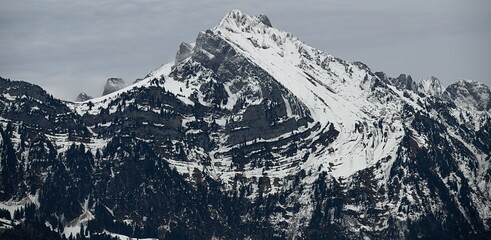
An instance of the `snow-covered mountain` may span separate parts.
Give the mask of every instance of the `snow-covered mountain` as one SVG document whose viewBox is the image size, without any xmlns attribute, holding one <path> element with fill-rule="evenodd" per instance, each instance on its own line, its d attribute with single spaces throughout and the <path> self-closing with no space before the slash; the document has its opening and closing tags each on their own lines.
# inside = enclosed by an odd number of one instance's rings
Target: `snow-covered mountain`
<svg viewBox="0 0 491 240">
<path fill-rule="evenodd" d="M 491 93 L 489 87 L 483 84 L 476 81 L 470 80 L 461 80 L 449 86 L 446 90 L 444 96 L 454 101 L 457 106 L 462 108 L 466 108 L 470 110 L 485 111 L 489 111 L 491 108 Z"/>
<path fill-rule="evenodd" d="M 440 97 L 443 93 L 444 89 L 439 79 L 433 76 L 430 77 L 425 79 L 420 80 L 418 84 L 418 91 L 430 96 Z"/>
<path fill-rule="evenodd" d="M 110 84 L 119 88 L 91 101 L 69 103 L 56 100 L 38 86 L 1 79 L 0 109 L 2 125 L 0 147 L 2 181 L 0 185 L 0 207 L 9 210 L 3 215 L 17 214 L 19 222 L 3 227 L 26 229 L 25 223 L 38 218 L 36 231 L 97 236 L 116 234 L 167 239 L 385 239 L 486 238 L 491 226 L 491 156 L 491 101 L 489 87 L 474 81 L 460 81 L 444 89 L 434 76 L 416 83 L 408 74 L 393 78 L 381 72 L 374 73 L 363 63 L 345 61 L 308 46 L 290 33 L 275 29 L 266 15 L 252 16 L 233 9 L 214 28 L 199 33 L 194 43 L 181 43 L 174 62 L 163 65 L 132 85 Z"/>
</svg>

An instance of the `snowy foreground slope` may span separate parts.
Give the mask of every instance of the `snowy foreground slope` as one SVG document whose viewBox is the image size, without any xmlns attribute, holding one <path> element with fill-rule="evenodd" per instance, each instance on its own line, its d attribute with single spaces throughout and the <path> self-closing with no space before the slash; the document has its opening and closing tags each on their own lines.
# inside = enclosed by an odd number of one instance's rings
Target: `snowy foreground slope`
<svg viewBox="0 0 491 240">
<path fill-rule="evenodd" d="M 474 81 L 462 80 L 444 89 L 439 80 L 433 77 L 416 82 L 404 74 L 394 79 L 381 72 L 373 72 L 363 63 L 345 61 L 306 45 L 291 34 L 274 28 L 266 16 L 250 16 L 234 9 L 215 28 L 199 33 L 195 43 L 181 43 L 175 61 L 150 72 L 143 80 L 101 97 L 74 103 L 54 99 L 39 87 L 23 82 L 0 79 L 0 134 L 1 177 L 0 188 L 1 228 L 6 237 L 16 238 L 18 234 L 41 233 L 47 236 L 127 237 L 173 239 L 397 239 L 486 238 L 491 232 L 491 135 L 491 96 L 489 87 Z"/>
</svg>

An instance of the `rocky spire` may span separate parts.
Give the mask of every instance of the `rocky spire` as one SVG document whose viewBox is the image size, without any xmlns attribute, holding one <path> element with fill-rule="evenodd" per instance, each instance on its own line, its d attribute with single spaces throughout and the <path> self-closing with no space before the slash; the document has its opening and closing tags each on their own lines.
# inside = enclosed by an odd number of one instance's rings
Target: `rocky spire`
<svg viewBox="0 0 491 240">
<path fill-rule="evenodd" d="M 180 45 L 179 49 L 176 55 L 175 62 L 176 65 L 178 63 L 190 56 L 192 52 L 193 47 L 191 44 L 184 42 L 183 41 Z"/>
<path fill-rule="evenodd" d="M 82 92 L 76 97 L 75 102 L 82 102 L 87 101 L 93 98 L 93 97 L 88 95 L 84 92 Z"/>
<path fill-rule="evenodd" d="M 125 87 L 126 85 L 123 79 L 119 78 L 109 78 L 107 81 L 102 95 L 106 95 L 119 90 Z"/>
<path fill-rule="evenodd" d="M 250 27 L 263 25 L 261 26 L 266 27 L 273 27 L 269 19 L 266 15 L 262 14 L 258 16 L 254 16 L 250 15 L 244 13 L 239 10 L 232 10 L 224 16 L 217 27 L 218 28 L 232 29 L 237 28 Z"/>
<path fill-rule="evenodd" d="M 262 14 L 258 16 L 258 20 L 259 18 L 260 20 L 263 24 L 267 26 L 272 27 L 272 25 L 269 19 L 266 15 Z"/>
<path fill-rule="evenodd" d="M 390 80 L 391 84 L 395 86 L 400 89 L 405 89 L 409 90 L 416 91 L 417 87 L 416 83 L 415 83 L 410 75 L 401 74 L 396 78 L 391 78 Z"/>
</svg>

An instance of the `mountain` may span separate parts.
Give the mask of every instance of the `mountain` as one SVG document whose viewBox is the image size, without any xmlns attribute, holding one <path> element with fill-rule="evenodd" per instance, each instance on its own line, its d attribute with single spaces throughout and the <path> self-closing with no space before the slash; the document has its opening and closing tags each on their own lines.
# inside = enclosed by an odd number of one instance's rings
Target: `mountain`
<svg viewBox="0 0 491 240">
<path fill-rule="evenodd" d="M 401 75 L 396 78 L 391 78 L 391 83 L 392 85 L 405 90 L 405 89 L 413 91 L 416 91 L 418 86 L 412 79 L 412 78 L 410 75 L 400 74 Z"/>
<path fill-rule="evenodd" d="M 93 98 L 94 97 L 88 96 L 85 92 L 81 92 L 77 97 L 75 100 L 75 102 L 82 102 L 87 101 Z"/>
<path fill-rule="evenodd" d="M 431 78 L 422 79 L 418 84 L 418 91 L 430 96 L 440 97 L 443 93 L 444 89 L 439 79 L 433 76 L 429 77 Z"/>
<path fill-rule="evenodd" d="M 491 93 L 489 87 L 483 84 L 476 81 L 470 80 L 461 80 L 449 86 L 445 92 L 445 97 L 446 97 L 452 100 L 461 108 L 467 108 L 471 110 L 475 109 L 479 111 L 489 111 L 491 108 Z"/>
<path fill-rule="evenodd" d="M 104 87 L 103 96 L 119 90 L 124 88 L 125 86 L 126 88 L 126 84 L 123 79 L 119 78 L 109 78 L 107 81 L 105 86 Z"/>
<path fill-rule="evenodd" d="M 460 81 L 444 89 L 435 77 L 416 83 L 408 74 L 393 78 L 381 72 L 373 72 L 363 63 L 342 60 L 307 45 L 291 34 L 274 28 L 267 16 L 251 16 L 233 9 L 214 28 L 199 33 L 194 43 L 181 43 L 174 62 L 161 66 L 133 85 L 85 102 L 64 102 L 56 99 L 37 86 L 28 83 L 0 79 L 1 165 L 0 200 L 2 237 L 15 239 L 24 234 L 48 235 L 101 238 L 121 235 L 138 238 L 182 239 L 486 239 L 491 233 L 491 119 L 489 87 L 474 81 Z"/>
</svg>

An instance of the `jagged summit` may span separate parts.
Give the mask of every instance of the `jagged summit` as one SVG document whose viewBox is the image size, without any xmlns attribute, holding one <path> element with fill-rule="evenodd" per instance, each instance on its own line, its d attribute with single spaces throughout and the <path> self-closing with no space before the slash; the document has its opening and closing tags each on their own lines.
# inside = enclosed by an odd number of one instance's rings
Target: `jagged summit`
<svg viewBox="0 0 491 240">
<path fill-rule="evenodd" d="M 486 85 L 480 82 L 473 80 L 468 80 L 462 79 L 457 82 L 448 86 L 445 91 L 444 96 L 449 99 L 453 101 L 459 106 L 463 108 L 471 109 L 475 109 L 480 111 L 485 110 L 491 110 L 491 93 L 490 88 Z"/>
<path fill-rule="evenodd" d="M 82 92 L 76 97 L 75 101 L 78 102 L 82 102 L 87 101 L 93 98 L 93 97 L 88 95 L 84 92 Z"/>
<path fill-rule="evenodd" d="M 124 88 L 126 85 L 126 84 L 123 79 L 119 78 L 109 78 L 106 83 L 105 88 L 104 86 L 103 96 L 119 90 Z"/>
<path fill-rule="evenodd" d="M 440 97 L 443 93 L 444 89 L 442 84 L 439 79 L 433 76 L 430 76 L 432 77 L 421 79 L 418 85 L 418 91 L 427 95 L 438 97 Z"/>
<path fill-rule="evenodd" d="M 252 16 L 244 13 L 239 10 L 235 9 L 226 14 L 219 23 L 216 28 L 222 28 L 231 30 L 236 28 L 243 29 L 249 29 L 252 27 L 260 26 L 265 27 L 273 27 L 269 19 L 266 15 L 262 14 L 258 16 Z"/>
<path fill-rule="evenodd" d="M 391 83 L 395 86 L 401 89 L 405 89 L 409 90 L 416 91 L 417 87 L 416 83 L 413 80 L 411 76 L 412 75 L 401 74 L 396 78 L 391 78 Z"/>
<path fill-rule="evenodd" d="M 193 48 L 193 45 L 189 43 L 183 42 L 180 45 L 179 49 L 176 55 L 175 62 L 176 65 L 178 63 L 190 56 Z"/>
</svg>

